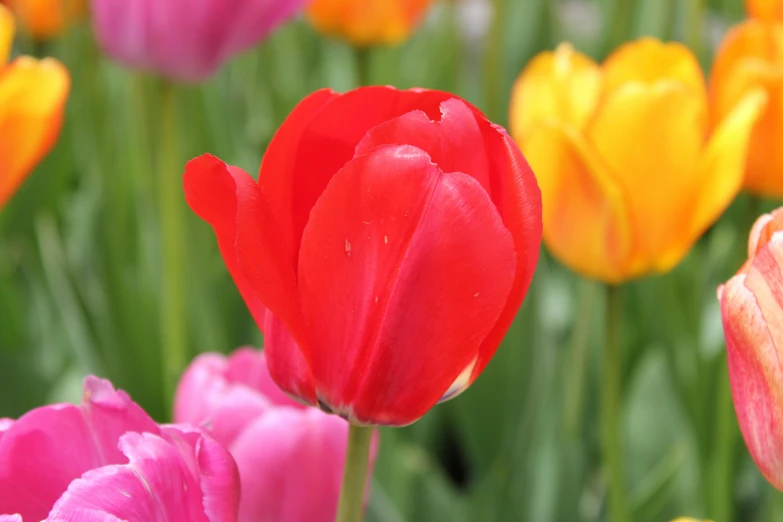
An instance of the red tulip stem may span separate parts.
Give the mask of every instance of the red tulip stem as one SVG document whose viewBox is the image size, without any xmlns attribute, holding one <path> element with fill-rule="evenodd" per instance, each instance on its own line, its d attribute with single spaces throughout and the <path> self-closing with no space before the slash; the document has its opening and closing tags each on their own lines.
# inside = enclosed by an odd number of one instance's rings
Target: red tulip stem
<svg viewBox="0 0 783 522">
<path fill-rule="evenodd" d="M 607 287 L 606 304 L 606 326 L 603 356 L 602 409 L 602 450 L 608 489 L 608 522 L 629 522 L 630 518 L 623 468 L 621 426 L 621 408 L 620 399 L 621 395 L 622 359 L 620 332 L 620 326 L 622 319 L 622 301 L 619 287 L 610 285 Z"/>
<path fill-rule="evenodd" d="M 162 128 L 161 145 L 157 178 L 159 184 L 158 188 L 161 252 L 162 257 L 161 342 L 160 348 L 163 358 L 163 387 L 166 397 L 173 397 L 177 381 L 187 362 L 186 351 L 186 328 L 184 290 L 185 251 L 184 212 L 184 197 L 182 191 L 182 166 L 179 160 L 178 126 L 177 102 L 174 84 L 166 82 L 162 86 L 161 112 Z"/>
<path fill-rule="evenodd" d="M 367 480 L 369 457 L 373 428 L 356 426 L 350 425 L 347 451 L 337 515 L 336 522 L 361 522 L 363 517 L 365 490 Z"/>
</svg>

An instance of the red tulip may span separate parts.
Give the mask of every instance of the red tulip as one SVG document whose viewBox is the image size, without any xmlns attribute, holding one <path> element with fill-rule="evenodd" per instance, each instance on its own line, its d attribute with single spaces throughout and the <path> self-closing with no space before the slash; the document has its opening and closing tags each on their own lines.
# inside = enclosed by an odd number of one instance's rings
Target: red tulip
<svg viewBox="0 0 783 522">
<path fill-rule="evenodd" d="M 542 228 L 540 191 L 526 160 L 504 129 L 489 122 L 478 110 L 449 93 L 424 90 L 399 91 L 389 87 L 368 87 L 342 94 L 322 89 L 303 100 L 282 125 L 266 152 L 257 183 L 245 172 L 206 154 L 188 163 L 183 184 L 190 208 L 213 226 L 223 258 L 252 314 L 266 334 L 265 344 L 271 376 L 285 392 L 359 424 L 407 425 L 420 418 L 438 402 L 455 396 L 475 380 L 492 357 L 523 300 L 537 263 Z"/>
<path fill-rule="evenodd" d="M 783 207 L 758 219 L 751 232 L 749 244 L 749 258 L 738 274 L 718 289 L 727 347 L 729 374 L 736 413 L 747 447 L 762 473 L 777 488 L 783 491 L 783 368 L 780 351 L 783 347 Z"/>
</svg>

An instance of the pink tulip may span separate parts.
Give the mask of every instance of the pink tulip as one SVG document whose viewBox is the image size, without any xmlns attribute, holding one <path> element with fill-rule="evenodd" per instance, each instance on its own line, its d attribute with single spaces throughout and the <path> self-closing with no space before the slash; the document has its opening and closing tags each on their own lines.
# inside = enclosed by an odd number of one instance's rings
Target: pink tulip
<svg viewBox="0 0 783 522">
<path fill-rule="evenodd" d="M 718 290 L 720 300 L 728 357 L 728 367 L 735 409 L 745 442 L 755 462 L 764 475 L 776 488 L 783 490 L 783 229 L 783 207 L 773 213 L 760 217 L 751 231 L 749 245 L 749 259 L 738 273 Z"/>
<path fill-rule="evenodd" d="M 131 67 L 149 70 L 177 80 L 191 82 L 204 80 L 215 72 L 223 62 L 263 40 L 273 29 L 299 11 L 308 0 L 205 0 L 194 2 L 187 0 L 91 0 L 94 30 L 103 50 L 115 59 Z"/>
<path fill-rule="evenodd" d="M 273 521 L 278 522 L 332 522 L 336 514 L 346 450 L 348 424 L 343 419 L 300 404 L 285 396 L 271 380 L 263 353 L 249 348 L 241 348 L 228 358 L 217 354 L 204 354 L 195 359 L 181 379 L 175 400 L 175 421 L 198 424 L 210 430 L 214 437 L 228 448 L 238 465 L 242 492 L 239 511 L 239 522 Z"/>
<path fill-rule="evenodd" d="M 139 520 L 213 522 L 236 522 L 238 495 L 237 471 L 232 459 L 219 443 L 194 428 L 183 426 L 159 426 L 122 391 L 115 391 L 110 382 L 89 376 L 84 383 L 84 398 L 81 405 L 61 404 L 37 408 L 14 421 L 0 420 L 0 514 L 0 522 L 39 521 L 45 519 L 49 522 Z"/>
</svg>

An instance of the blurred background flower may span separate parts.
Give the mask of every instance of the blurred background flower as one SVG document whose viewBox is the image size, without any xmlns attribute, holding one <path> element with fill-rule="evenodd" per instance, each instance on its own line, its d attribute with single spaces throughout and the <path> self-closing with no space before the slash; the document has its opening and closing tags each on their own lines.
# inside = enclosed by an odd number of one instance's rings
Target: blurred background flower
<svg viewBox="0 0 783 522">
<path fill-rule="evenodd" d="M 515 85 L 511 103 L 512 132 L 528 158 L 541 184 L 544 203 L 544 240 L 553 254 L 578 273 L 614 284 L 649 273 L 669 271 L 680 262 L 697 239 L 728 207 L 741 187 L 750 132 L 767 99 L 761 91 L 754 91 L 736 102 L 710 135 L 708 131 L 706 91 L 700 65 L 689 49 L 677 43 L 665 44 L 653 39 L 641 39 L 614 50 L 601 67 L 566 43 L 533 59 Z"/>
<path fill-rule="evenodd" d="M 404 41 L 416 27 L 426 14 L 429 7 L 435 0 L 313 0 L 307 10 L 308 18 L 316 29 L 326 34 L 343 38 L 358 46 L 398 44 Z"/>
<path fill-rule="evenodd" d="M 70 87 L 69 73 L 61 63 L 52 59 L 39 60 L 24 56 L 7 63 L 14 37 L 14 23 L 9 10 L 0 4 L 0 208 L 6 203 L 26 177 L 55 144 L 62 126 L 64 107 Z"/>
<path fill-rule="evenodd" d="M 119 2 L 115 0 L 92 0 L 91 6 L 94 31 L 104 51 L 118 61 L 128 66 L 149 71 L 184 82 L 202 81 L 212 74 L 229 58 L 257 44 L 279 25 L 303 7 L 307 0 L 241 0 L 230 2 L 211 0 L 194 4 L 184 0 Z"/>
<path fill-rule="evenodd" d="M 745 94 L 754 88 L 766 91 L 769 101 L 761 117 L 754 126 L 747 160 L 744 186 L 755 195 L 783 198 L 783 150 L 779 145 L 783 139 L 783 1 L 756 0 L 748 2 L 748 10 L 758 18 L 747 20 L 731 28 L 718 49 L 710 80 L 713 126 L 725 117 Z"/>
<path fill-rule="evenodd" d="M 24 31 L 37 40 L 48 40 L 60 36 L 74 22 L 85 15 L 87 11 L 86 0 L 0 0 L 0 3 L 6 4 L 13 12 Z"/>
</svg>

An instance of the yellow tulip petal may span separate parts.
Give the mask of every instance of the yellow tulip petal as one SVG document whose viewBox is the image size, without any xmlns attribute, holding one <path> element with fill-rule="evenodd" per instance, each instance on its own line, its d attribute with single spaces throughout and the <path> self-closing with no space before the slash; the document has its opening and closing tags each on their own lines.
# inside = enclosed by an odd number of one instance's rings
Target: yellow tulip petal
<svg viewBox="0 0 783 522">
<path fill-rule="evenodd" d="M 776 20 L 783 21 L 783 0 L 745 0 L 746 8 L 748 15 L 754 18 L 767 21 L 774 21 Z"/>
<path fill-rule="evenodd" d="M 605 168 L 576 130 L 554 125 L 545 125 L 531 131 L 524 144 L 523 151 L 535 172 L 542 192 L 544 232 L 544 241 L 549 249 L 561 262 L 582 275 L 617 284 L 626 278 L 627 262 L 632 251 L 630 220 L 621 189 L 606 173 Z"/>
<path fill-rule="evenodd" d="M 49 151 L 56 142 L 62 123 L 64 108 L 70 86 L 70 78 L 64 66 L 53 59 L 36 60 L 23 56 L 9 64 L 0 74 L 0 207 L 8 200 L 26 176 Z"/>
<path fill-rule="evenodd" d="M 701 68 L 694 54 L 685 46 L 679 43 L 664 43 L 652 38 L 642 38 L 635 41 L 626 43 L 617 48 L 606 60 L 603 65 L 605 92 L 608 94 L 630 82 L 639 82 L 650 84 L 663 80 L 677 81 L 700 94 L 706 91 L 704 79 Z"/>
<path fill-rule="evenodd" d="M 649 271 L 664 270 L 669 267 L 673 246 L 683 243 L 679 236 L 688 232 L 686 227 L 698 190 L 698 162 L 704 143 L 707 124 L 706 100 L 677 82 L 661 82 L 651 85 L 632 83 L 615 91 L 600 108 L 588 131 L 588 138 L 619 184 L 627 191 L 633 223 L 633 233 L 636 243 L 632 271 L 636 276 Z"/>
<path fill-rule="evenodd" d="M 685 242 L 680 246 L 681 256 L 685 254 L 691 243 L 695 242 L 702 233 L 717 220 L 734 199 L 741 188 L 743 183 L 745 165 L 751 133 L 754 125 L 762 113 L 766 104 L 767 97 L 763 90 L 757 89 L 747 94 L 715 130 L 700 160 L 698 175 L 698 197 L 693 203 L 691 210 L 691 222 L 688 228 L 690 237 L 685 237 Z"/>
<path fill-rule="evenodd" d="M 712 521 L 697 519 L 685 517 L 682 517 L 671 521 L 674 522 L 710 522 Z"/>
<path fill-rule="evenodd" d="M 418 23 L 433 0 L 315 0 L 308 7 L 307 16 L 314 27 L 324 33 L 342 37 L 347 39 L 356 45 L 393 44 L 400 43 L 408 37 L 414 26 Z"/>
<path fill-rule="evenodd" d="M 594 111 L 600 95 L 601 85 L 601 75 L 599 66 L 591 58 L 575 51 L 570 44 L 563 43 L 553 52 L 543 52 L 536 56 L 519 76 L 513 88 L 510 106 L 510 126 L 512 135 L 521 144 L 525 134 L 541 124 L 558 122 L 572 125 L 579 129 L 583 128 Z"/>
<path fill-rule="evenodd" d="M 722 120 L 749 91 L 759 88 L 765 90 L 769 98 L 765 112 L 754 128 L 748 157 L 745 186 L 751 192 L 770 197 L 783 198 L 783 149 L 779 145 L 783 140 L 783 25 L 777 24 L 773 25 L 752 21 L 740 25 L 729 33 L 717 56 L 711 80 L 711 116 L 714 124 Z"/>
<path fill-rule="evenodd" d="M 14 33 L 14 22 L 12 14 L 4 5 L 0 4 L 0 69 L 2 68 L 9 58 L 13 43 Z"/>
</svg>

